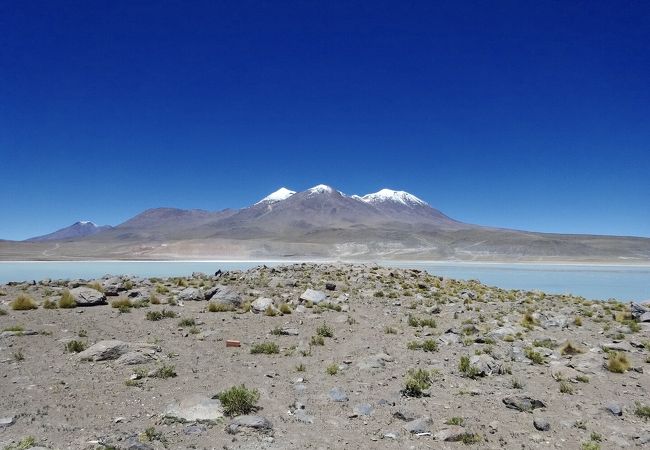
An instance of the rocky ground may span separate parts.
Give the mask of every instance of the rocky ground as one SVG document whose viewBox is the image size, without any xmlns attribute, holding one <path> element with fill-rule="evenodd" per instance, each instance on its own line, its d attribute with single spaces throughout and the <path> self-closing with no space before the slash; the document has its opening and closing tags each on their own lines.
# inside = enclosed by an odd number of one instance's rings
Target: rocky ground
<svg viewBox="0 0 650 450">
<path fill-rule="evenodd" d="M 0 287 L 0 449 L 46 448 L 50 449 L 377 448 L 584 448 L 647 447 L 650 443 L 650 316 L 645 305 L 587 301 L 583 298 L 492 288 L 473 281 L 455 281 L 415 270 L 389 269 L 371 265 L 300 264 L 167 279 L 144 279 L 125 276 L 90 280 L 47 280 L 36 283 L 10 283 Z M 239 341 L 241 346 L 227 346 L 228 340 Z M 243 384 L 248 390 L 228 391 Z"/>
</svg>

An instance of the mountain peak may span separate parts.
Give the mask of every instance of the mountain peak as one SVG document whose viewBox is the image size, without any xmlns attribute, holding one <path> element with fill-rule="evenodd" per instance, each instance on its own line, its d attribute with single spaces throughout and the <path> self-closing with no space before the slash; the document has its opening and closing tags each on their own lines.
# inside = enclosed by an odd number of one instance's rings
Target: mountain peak
<svg viewBox="0 0 650 450">
<path fill-rule="evenodd" d="M 288 189 L 282 186 L 281 188 L 270 194 L 255 204 L 268 203 L 275 203 L 286 199 L 296 193 L 296 192 Z"/>
<path fill-rule="evenodd" d="M 309 193 L 331 193 L 335 191 L 332 187 L 323 184 L 319 184 L 319 185 L 313 187 L 309 189 L 308 190 Z"/>
<path fill-rule="evenodd" d="M 387 202 L 393 202 L 408 206 L 418 205 L 423 206 L 428 205 L 427 203 L 415 196 L 407 192 L 388 189 L 385 188 L 375 193 L 368 194 L 360 198 L 364 202 L 373 204 Z"/>
<path fill-rule="evenodd" d="M 94 222 L 90 221 L 79 221 L 74 224 L 75 225 L 89 225 L 93 227 L 97 227 L 97 226 Z"/>
</svg>

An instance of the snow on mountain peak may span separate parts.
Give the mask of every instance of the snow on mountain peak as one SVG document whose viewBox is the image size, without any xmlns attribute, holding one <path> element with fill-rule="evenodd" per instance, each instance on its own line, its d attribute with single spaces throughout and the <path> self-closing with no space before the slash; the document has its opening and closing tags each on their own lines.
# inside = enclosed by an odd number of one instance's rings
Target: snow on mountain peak
<svg viewBox="0 0 650 450">
<path fill-rule="evenodd" d="M 94 227 L 98 227 L 97 226 L 94 222 L 90 221 L 79 221 L 78 223 L 82 225 L 87 225 L 89 224 Z"/>
<path fill-rule="evenodd" d="M 288 189 L 282 186 L 281 188 L 267 196 L 255 204 L 266 203 L 275 203 L 286 199 L 296 193 L 296 192 Z"/>
<path fill-rule="evenodd" d="M 319 184 L 319 185 L 313 187 L 309 189 L 308 190 L 309 193 L 331 193 L 335 190 L 331 187 L 323 184 Z"/>
<path fill-rule="evenodd" d="M 427 205 L 427 203 L 415 196 L 407 192 L 388 189 L 382 189 L 376 193 L 368 194 L 360 198 L 363 201 L 367 203 L 396 202 L 407 206 L 416 205 Z"/>
</svg>

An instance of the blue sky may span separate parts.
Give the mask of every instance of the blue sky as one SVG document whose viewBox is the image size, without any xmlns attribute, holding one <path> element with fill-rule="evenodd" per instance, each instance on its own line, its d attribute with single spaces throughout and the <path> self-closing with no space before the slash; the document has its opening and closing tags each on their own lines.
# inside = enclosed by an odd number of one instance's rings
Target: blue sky
<svg viewBox="0 0 650 450">
<path fill-rule="evenodd" d="M 646 2 L 550 1 L 396 2 L 246 1 L 5 1 L 0 6 L 0 238 L 19 239 L 45 233 L 82 219 L 115 225 L 151 206 L 215 209 L 247 206 L 282 185 L 298 191 L 325 182 L 345 192 L 362 194 L 388 187 L 410 191 L 452 217 L 472 223 L 540 231 L 650 236 L 650 5 Z"/>
</svg>

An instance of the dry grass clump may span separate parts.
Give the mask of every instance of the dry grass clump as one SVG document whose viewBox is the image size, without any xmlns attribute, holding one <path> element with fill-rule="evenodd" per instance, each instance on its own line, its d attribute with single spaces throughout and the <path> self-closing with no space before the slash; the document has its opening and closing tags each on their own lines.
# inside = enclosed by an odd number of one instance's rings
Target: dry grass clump
<svg viewBox="0 0 650 450">
<path fill-rule="evenodd" d="M 71 308 L 75 308 L 76 306 L 76 302 L 74 298 L 68 289 L 66 289 L 62 291 L 61 296 L 58 302 L 59 309 L 60 308 L 62 308 L 66 309 Z"/>
<path fill-rule="evenodd" d="M 569 341 L 568 341 L 561 347 L 560 351 L 563 356 L 569 356 L 584 353 L 584 349 L 581 348 L 576 346 Z"/>
<path fill-rule="evenodd" d="M 11 309 L 16 310 L 31 310 L 39 308 L 34 300 L 29 296 L 25 294 L 20 294 L 17 298 L 13 300 L 10 304 Z"/>
<path fill-rule="evenodd" d="M 609 354 L 608 362 L 606 366 L 609 371 L 615 373 L 623 373 L 630 369 L 630 363 L 626 355 L 622 353 L 618 352 L 613 352 Z"/>
</svg>

